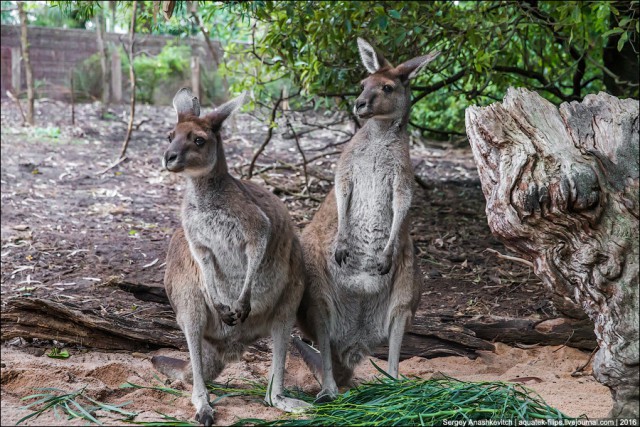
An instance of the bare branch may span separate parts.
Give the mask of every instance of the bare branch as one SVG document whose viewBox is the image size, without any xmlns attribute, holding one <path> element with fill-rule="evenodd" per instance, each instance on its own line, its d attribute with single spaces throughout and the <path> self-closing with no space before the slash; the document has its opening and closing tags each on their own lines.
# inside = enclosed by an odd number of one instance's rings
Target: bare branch
<svg viewBox="0 0 640 427">
<path fill-rule="evenodd" d="M 409 121 L 409 124 L 423 132 L 428 132 L 438 134 L 446 135 L 467 136 L 465 135 L 467 134 L 454 131 L 446 131 L 430 128 L 429 128 L 419 125 L 412 121 Z"/>
<path fill-rule="evenodd" d="M 468 70 L 464 69 L 453 75 L 448 78 L 429 86 L 418 86 L 412 87 L 412 89 L 421 92 L 421 93 L 412 100 L 412 105 L 417 103 L 426 96 L 438 90 L 443 87 L 459 80 L 466 75 L 467 71 Z"/>
<path fill-rule="evenodd" d="M 301 155 L 303 161 L 302 164 L 304 175 L 305 189 L 309 190 L 309 183 L 307 169 L 307 162 L 305 154 L 300 145 L 299 138 L 292 125 L 287 115 L 285 115 L 286 120 L 286 124 L 289 129 L 293 135 L 295 140 L 297 149 Z"/>
<path fill-rule="evenodd" d="M 120 159 L 124 158 L 130 141 L 133 128 L 133 124 L 135 113 L 136 91 L 136 80 L 133 60 L 134 56 L 135 34 L 135 30 L 137 14 L 137 0 L 134 0 L 132 8 L 132 13 L 129 37 L 129 50 L 128 55 L 130 60 L 129 64 L 131 93 L 130 98 L 130 115 L 126 134 L 119 157 Z"/>
<path fill-rule="evenodd" d="M 278 99 L 275 103 L 271 111 L 271 115 L 267 135 L 265 139 L 254 155 L 249 166 L 248 175 L 249 180 L 252 177 L 254 168 L 256 163 L 257 159 L 264 150 L 270 141 L 272 137 L 273 131 L 273 125 L 275 124 L 275 120 L 278 108 L 280 104 L 283 100 L 283 93 L 281 89 L 280 95 Z"/>
</svg>

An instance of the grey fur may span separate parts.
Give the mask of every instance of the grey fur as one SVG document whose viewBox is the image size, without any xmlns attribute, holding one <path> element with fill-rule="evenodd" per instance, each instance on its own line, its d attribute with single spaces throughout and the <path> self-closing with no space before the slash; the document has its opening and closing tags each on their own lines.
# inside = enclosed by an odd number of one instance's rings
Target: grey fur
<svg viewBox="0 0 640 427">
<path fill-rule="evenodd" d="M 182 208 L 182 228 L 175 232 L 169 245 L 165 278 L 165 287 L 180 326 L 186 336 L 191 362 L 191 369 L 181 369 L 184 364 L 163 358 L 155 358 L 153 362 L 157 369 L 193 381 L 192 401 L 197 411 L 196 419 L 207 426 L 213 424 L 213 414 L 204 380 L 214 380 L 228 362 L 241 356 L 247 346 L 259 338 L 270 334 L 273 338 L 273 361 L 266 401 L 283 410 L 296 411 L 308 406 L 305 402 L 282 396 L 286 351 L 304 285 L 304 266 L 300 244 L 286 207 L 276 196 L 253 183 L 235 179 L 228 172 L 219 129 L 223 121 L 243 104 L 244 95 L 228 102 L 200 119 L 188 109 L 189 94 L 181 91 L 176 94 L 178 122 L 169 135 L 171 142 L 162 162 L 169 171 L 186 174 L 187 182 Z"/>
<path fill-rule="evenodd" d="M 413 192 L 413 170 L 409 155 L 408 133 L 406 129 L 410 107 L 410 92 L 409 81 L 415 70 L 436 56 L 431 55 L 408 61 L 395 68 L 371 45 L 359 38 L 358 42 L 364 65 L 373 73 L 363 83 L 363 91 L 356 103 L 355 113 L 369 119 L 346 146 L 336 167 L 335 186 L 301 236 L 307 268 L 307 285 L 298 314 L 299 323 L 303 331 L 317 343 L 322 357 L 322 389 L 318 395 L 319 399 L 326 400 L 335 397 L 338 385 L 348 385 L 356 365 L 379 345 L 388 340 L 389 346 L 388 373 L 397 378 L 401 342 L 405 329 L 410 322 L 419 302 L 422 278 L 413 249 L 408 214 Z"/>
</svg>

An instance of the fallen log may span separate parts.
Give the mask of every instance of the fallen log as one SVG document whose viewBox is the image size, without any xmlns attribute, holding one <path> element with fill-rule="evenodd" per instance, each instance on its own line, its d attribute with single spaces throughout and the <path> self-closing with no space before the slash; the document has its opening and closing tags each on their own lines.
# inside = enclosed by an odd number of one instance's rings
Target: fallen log
<svg viewBox="0 0 640 427">
<path fill-rule="evenodd" d="M 607 94 L 589 95 L 581 102 L 563 103 L 559 109 L 535 93 L 524 89 L 509 89 L 502 103 L 495 103 L 487 107 L 469 107 L 466 111 L 466 129 L 478 169 L 483 192 L 487 201 L 486 212 L 491 230 L 507 247 L 534 263 L 534 271 L 553 294 L 558 310 L 566 312 L 580 306 L 594 323 L 599 349 L 595 356 L 593 368 L 595 377 L 611 389 L 614 401 L 611 417 L 637 418 L 639 414 L 639 284 L 638 280 L 639 232 L 639 109 L 637 100 L 621 100 Z"/>
<path fill-rule="evenodd" d="M 524 318 L 515 318 L 492 316 L 469 317 L 465 316 L 458 317 L 434 315 L 420 311 L 415 317 L 412 327 L 405 335 L 402 348 L 401 360 L 416 356 L 428 358 L 451 356 L 477 357 L 477 350 L 494 351 L 494 347 L 487 342 L 500 342 L 512 344 L 563 345 L 590 351 L 598 346 L 592 323 L 589 319 L 557 318 L 542 319 Z M 169 304 L 164 288 L 155 286 L 118 280 L 107 282 L 107 286 L 114 286 L 131 293 L 140 300 Z M 382 346 L 375 350 L 375 356 L 384 360 L 387 356 L 387 346 Z"/>
<path fill-rule="evenodd" d="M 184 337 L 174 318 L 142 318 L 126 317 L 78 307 L 72 303 L 61 303 L 35 298 L 18 298 L 7 301 L 1 316 L 2 323 L 0 339 L 4 341 L 17 337 L 55 340 L 67 343 L 108 350 L 147 351 L 163 347 L 186 349 Z M 476 337 L 473 332 L 461 326 L 442 323 L 436 318 L 417 318 L 412 328 L 407 332 L 403 346 L 403 359 L 418 356 L 429 358 L 457 355 L 475 358 L 477 350 L 493 351 L 494 347 L 491 343 Z M 145 285 L 133 286 L 129 283 L 124 287 L 133 292 L 139 293 L 145 289 Z M 388 351 L 385 346 L 377 349 L 375 355 L 385 359 Z"/>
<path fill-rule="evenodd" d="M 481 316 L 463 320 L 464 327 L 475 333 L 476 337 L 489 341 L 495 341 L 510 344 L 564 345 L 585 350 L 592 351 L 598 346 L 593 328 L 593 323 L 588 319 L 555 318 L 551 319 L 511 318 L 494 316 Z"/>
<path fill-rule="evenodd" d="M 443 322 L 439 317 L 421 316 L 416 316 L 410 329 L 405 333 L 401 349 L 400 361 L 416 356 L 427 358 L 433 358 L 451 356 L 461 356 L 476 359 L 478 350 L 489 351 L 495 351 L 494 345 L 487 341 L 476 336 L 474 332 L 464 326 Z M 374 352 L 374 356 L 386 360 L 388 356 L 388 346 L 384 345 L 377 348 Z"/>
<path fill-rule="evenodd" d="M 136 298 L 142 301 L 151 302 L 155 302 L 165 304 L 169 304 L 169 300 L 165 290 L 164 286 L 152 286 L 144 284 L 118 280 L 109 280 L 102 285 L 107 286 L 117 287 L 122 290 L 130 293 Z"/>
<path fill-rule="evenodd" d="M 18 298 L 7 301 L 1 315 L 1 330 L 0 339 L 4 341 L 17 337 L 53 340 L 96 348 L 112 350 L 147 351 L 163 347 L 186 348 L 184 337 L 176 322 L 168 319 L 150 319 L 131 318 L 91 311 L 85 311 L 69 303 L 65 304 L 36 298 Z"/>
</svg>

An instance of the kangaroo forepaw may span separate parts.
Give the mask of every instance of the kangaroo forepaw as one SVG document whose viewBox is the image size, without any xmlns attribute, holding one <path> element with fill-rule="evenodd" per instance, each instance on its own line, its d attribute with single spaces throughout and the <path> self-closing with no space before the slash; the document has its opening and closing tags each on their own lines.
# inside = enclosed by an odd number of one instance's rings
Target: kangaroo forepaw
<svg viewBox="0 0 640 427">
<path fill-rule="evenodd" d="M 224 323 L 230 326 L 235 326 L 238 321 L 237 311 L 233 310 L 227 305 L 220 303 L 214 305 L 214 306 L 220 317 Z"/>
<path fill-rule="evenodd" d="M 383 253 L 379 258 L 377 264 L 377 270 L 380 275 L 383 275 L 388 274 L 391 269 L 392 263 L 392 258 L 391 254 L 387 255 Z"/>
<path fill-rule="evenodd" d="M 247 318 L 251 310 L 250 300 L 240 300 L 235 302 L 234 304 L 235 318 L 241 322 L 244 322 Z"/>
<path fill-rule="evenodd" d="M 335 259 L 338 264 L 338 265 L 342 266 L 346 261 L 349 256 L 349 251 L 347 245 L 344 243 L 338 243 L 335 253 Z"/>
<path fill-rule="evenodd" d="M 195 416 L 196 421 L 205 426 L 212 426 L 214 422 L 214 412 L 211 407 L 207 405 L 197 412 Z"/>
</svg>

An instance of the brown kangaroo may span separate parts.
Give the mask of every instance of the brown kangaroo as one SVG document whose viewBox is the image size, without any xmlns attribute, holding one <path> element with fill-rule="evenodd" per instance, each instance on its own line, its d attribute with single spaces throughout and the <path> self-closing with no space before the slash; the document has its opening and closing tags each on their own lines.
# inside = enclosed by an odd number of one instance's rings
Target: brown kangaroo
<svg viewBox="0 0 640 427">
<path fill-rule="evenodd" d="M 268 334 L 273 337 L 273 357 L 266 402 L 285 411 L 297 411 L 309 405 L 304 402 L 282 396 L 284 371 L 287 347 L 304 286 L 304 264 L 300 244 L 286 207 L 276 196 L 253 183 L 235 179 L 228 172 L 220 131 L 223 121 L 243 105 L 244 95 L 230 101 L 201 118 L 199 101 L 185 87 L 176 94 L 173 103 L 178 116 L 177 124 L 169 134 L 170 144 L 163 157 L 163 163 L 168 171 L 185 174 L 187 181 L 182 208 L 182 228 L 175 232 L 169 245 L 164 282 L 168 296 L 188 345 L 191 363 L 161 356 L 152 358 L 153 365 L 164 374 L 193 381 L 192 401 L 197 410 L 196 419 L 204 425 L 213 425 L 214 414 L 204 380 L 214 380 L 228 362 L 240 357 L 247 345 Z"/>
<path fill-rule="evenodd" d="M 362 92 L 356 101 L 354 112 L 360 119 L 369 119 L 345 147 L 336 167 L 335 187 L 327 196 L 301 237 L 307 271 L 307 285 L 298 313 L 300 328 L 318 344 L 320 354 L 315 353 L 316 371 L 321 371 L 322 389 L 318 395 L 319 400 L 330 400 L 337 395 L 337 385 L 345 385 L 350 382 L 355 366 L 377 346 L 387 341 L 389 345 L 388 372 L 397 378 L 401 343 L 405 329 L 410 322 L 419 302 L 422 279 L 413 249 L 408 214 L 413 192 L 413 170 L 409 154 L 407 125 L 411 103 L 409 82 L 421 68 L 433 60 L 439 53 L 416 57 L 394 68 L 370 43 L 358 38 L 358 46 L 363 64 L 371 75 L 362 81 Z M 304 347 L 299 339 L 296 344 L 300 349 Z M 308 348 L 302 354 L 311 355 Z"/>
</svg>

